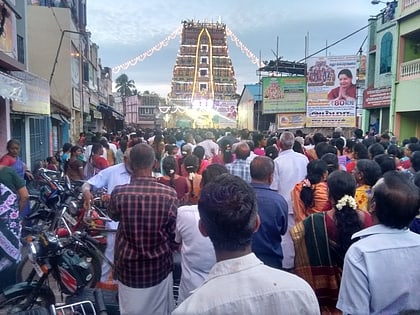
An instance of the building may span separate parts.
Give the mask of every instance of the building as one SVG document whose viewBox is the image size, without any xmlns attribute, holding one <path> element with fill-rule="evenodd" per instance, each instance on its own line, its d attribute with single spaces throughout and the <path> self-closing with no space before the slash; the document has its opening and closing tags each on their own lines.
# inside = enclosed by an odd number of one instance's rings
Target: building
<svg viewBox="0 0 420 315">
<path fill-rule="evenodd" d="M 36 161 L 44 159 L 49 151 L 49 141 L 48 128 L 50 107 L 49 100 L 50 95 L 48 81 L 28 71 L 28 36 L 26 24 L 27 18 L 27 9 L 25 1 L 8 1 L 0 0 L 1 15 L 0 46 L 0 142 L 4 145 L 0 146 L 0 155 L 6 153 L 6 142 L 11 138 L 19 140 L 21 144 L 21 157 L 30 170 L 35 165 Z"/>
<path fill-rule="evenodd" d="M 418 96 L 418 90 L 420 86 L 420 0 L 400 0 L 398 3 L 397 16 L 398 38 L 397 65 L 395 81 L 393 92 L 391 98 L 395 100 L 394 109 L 390 111 L 396 114 L 390 119 L 393 124 L 392 128 L 399 137 L 400 140 L 413 136 L 420 136 L 420 99 Z"/>
<path fill-rule="evenodd" d="M 391 91 L 394 85 L 397 63 L 398 39 L 396 14 L 394 6 L 392 12 L 390 8 L 384 9 L 376 16 L 369 18 L 368 39 L 368 47 L 367 68 L 363 103 L 362 129 L 366 131 L 374 130 L 376 134 L 385 131 L 393 131 L 393 115 L 391 115 L 391 104 L 396 102 L 391 100 Z"/>
<path fill-rule="evenodd" d="M 165 115 L 164 119 L 169 126 L 219 127 L 236 126 L 236 106 L 237 102 L 236 87 L 236 81 L 232 62 L 229 56 L 226 35 L 226 25 L 220 22 L 213 23 L 190 20 L 182 22 L 181 44 L 174 68 L 168 107 L 171 109 L 161 108 L 161 113 Z"/>
</svg>

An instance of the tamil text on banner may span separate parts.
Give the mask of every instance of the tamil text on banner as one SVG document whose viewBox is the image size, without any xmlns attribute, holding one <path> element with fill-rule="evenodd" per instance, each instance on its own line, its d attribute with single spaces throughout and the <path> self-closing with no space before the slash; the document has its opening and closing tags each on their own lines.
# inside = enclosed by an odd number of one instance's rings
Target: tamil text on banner
<svg viewBox="0 0 420 315">
<path fill-rule="evenodd" d="M 339 56 L 317 57 L 309 58 L 307 64 L 307 111 L 306 127 L 354 127 L 356 123 L 356 76 L 358 60 L 356 55 L 353 56 Z"/>
<path fill-rule="evenodd" d="M 280 113 L 303 112 L 305 111 L 306 84 L 306 77 L 263 77 L 263 104 L 262 108 L 263 114 Z"/>
</svg>

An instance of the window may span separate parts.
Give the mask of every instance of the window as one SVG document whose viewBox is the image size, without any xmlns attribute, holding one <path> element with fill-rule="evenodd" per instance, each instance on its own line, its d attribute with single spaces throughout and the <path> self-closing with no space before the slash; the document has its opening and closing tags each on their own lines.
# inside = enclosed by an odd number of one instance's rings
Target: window
<svg viewBox="0 0 420 315">
<path fill-rule="evenodd" d="M 200 91 L 206 91 L 207 89 L 207 83 L 200 83 L 199 87 Z"/>
<path fill-rule="evenodd" d="M 204 64 L 208 64 L 208 58 L 206 57 L 201 57 L 200 62 L 200 63 Z"/>
<path fill-rule="evenodd" d="M 207 69 L 202 68 L 200 69 L 199 70 L 200 77 L 208 77 L 208 73 Z"/>
<path fill-rule="evenodd" d="M 381 42 L 380 53 L 380 74 L 387 73 L 391 72 L 392 52 L 392 35 L 389 31 L 383 35 Z"/>
<path fill-rule="evenodd" d="M 207 52 L 208 50 L 208 45 L 201 45 L 201 52 Z"/>
</svg>

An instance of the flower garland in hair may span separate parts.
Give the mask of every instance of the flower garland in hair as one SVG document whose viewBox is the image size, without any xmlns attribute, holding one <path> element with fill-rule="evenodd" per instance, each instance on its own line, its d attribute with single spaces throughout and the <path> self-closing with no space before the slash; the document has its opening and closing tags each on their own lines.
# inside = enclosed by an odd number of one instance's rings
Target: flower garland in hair
<svg viewBox="0 0 420 315">
<path fill-rule="evenodd" d="M 356 210 L 357 206 L 356 201 L 353 196 L 348 195 L 344 195 L 340 200 L 339 199 L 336 205 L 335 204 L 336 209 L 340 211 L 346 205 L 355 210 Z"/>
</svg>

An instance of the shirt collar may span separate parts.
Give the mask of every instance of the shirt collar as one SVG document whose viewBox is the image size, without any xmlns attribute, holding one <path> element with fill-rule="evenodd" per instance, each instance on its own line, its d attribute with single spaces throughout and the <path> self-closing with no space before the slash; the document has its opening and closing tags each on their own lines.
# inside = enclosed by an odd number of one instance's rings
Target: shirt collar
<svg viewBox="0 0 420 315">
<path fill-rule="evenodd" d="M 238 272 L 255 267 L 264 263 L 256 257 L 254 253 L 251 253 L 244 256 L 237 258 L 230 259 L 217 262 L 212 268 L 209 273 L 208 279 L 205 282 L 217 277 Z"/>
<path fill-rule="evenodd" d="M 273 189 L 271 189 L 269 184 L 256 182 L 251 182 L 251 186 L 255 188 L 266 189 L 271 190 Z"/>
<path fill-rule="evenodd" d="M 361 237 L 361 238 L 376 234 L 400 234 L 409 232 L 408 228 L 401 229 L 391 228 L 386 226 L 382 224 L 377 224 L 362 230 L 353 234 L 352 239 L 358 238 Z"/>
</svg>

